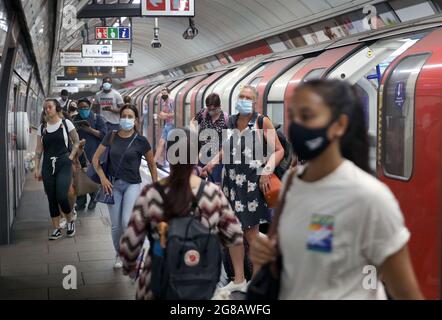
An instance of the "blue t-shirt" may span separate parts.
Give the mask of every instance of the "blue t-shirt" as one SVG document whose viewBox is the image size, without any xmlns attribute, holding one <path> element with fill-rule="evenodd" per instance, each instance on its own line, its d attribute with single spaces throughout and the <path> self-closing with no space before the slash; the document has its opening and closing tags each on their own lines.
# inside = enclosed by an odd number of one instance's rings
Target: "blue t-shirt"
<svg viewBox="0 0 442 320">
<path fill-rule="evenodd" d="M 148 141 L 145 137 L 138 135 L 135 139 L 131 146 L 127 149 L 128 146 L 133 139 L 136 133 L 130 137 L 126 138 L 122 138 L 116 132 L 110 150 L 110 174 L 116 178 L 132 184 L 137 184 L 142 182 L 139 170 L 142 156 L 152 149 Z M 103 138 L 102 145 L 108 147 L 111 139 L 112 131 Z M 124 158 L 119 169 L 118 168 L 124 152 Z"/>
</svg>

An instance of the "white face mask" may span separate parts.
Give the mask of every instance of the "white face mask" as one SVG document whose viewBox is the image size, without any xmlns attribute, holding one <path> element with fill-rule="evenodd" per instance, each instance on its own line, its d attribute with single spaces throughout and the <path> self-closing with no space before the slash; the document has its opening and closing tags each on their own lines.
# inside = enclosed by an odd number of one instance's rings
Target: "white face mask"
<svg viewBox="0 0 442 320">
<path fill-rule="evenodd" d="M 111 90 L 112 86 L 112 84 L 110 83 L 105 83 L 103 84 L 103 88 L 106 92 L 107 91 Z"/>
</svg>

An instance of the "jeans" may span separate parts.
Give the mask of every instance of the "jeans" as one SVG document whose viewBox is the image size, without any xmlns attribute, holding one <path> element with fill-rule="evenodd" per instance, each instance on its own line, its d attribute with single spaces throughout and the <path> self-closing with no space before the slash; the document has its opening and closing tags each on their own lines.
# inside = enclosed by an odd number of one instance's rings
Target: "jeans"
<svg viewBox="0 0 442 320">
<path fill-rule="evenodd" d="M 114 247 L 117 253 L 119 252 L 119 245 L 120 239 L 123 233 L 127 227 L 132 214 L 133 208 L 135 204 L 136 200 L 140 194 L 141 190 L 141 184 L 131 184 L 124 181 L 120 179 L 115 181 L 113 188 L 113 192 L 115 204 L 113 205 L 108 205 L 108 209 L 112 226 L 112 238 Z"/>
<path fill-rule="evenodd" d="M 167 141 L 167 138 L 171 130 L 174 129 L 174 124 L 168 123 L 170 124 L 165 124 L 165 126 L 164 126 L 161 138 L 162 139 L 166 141 Z"/>
</svg>

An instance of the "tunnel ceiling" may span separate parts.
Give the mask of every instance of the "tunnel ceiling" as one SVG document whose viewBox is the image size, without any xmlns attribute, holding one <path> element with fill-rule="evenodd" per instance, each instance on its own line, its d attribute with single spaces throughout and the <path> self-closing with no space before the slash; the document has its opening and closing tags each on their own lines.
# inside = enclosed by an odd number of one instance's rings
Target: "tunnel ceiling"
<svg viewBox="0 0 442 320">
<path fill-rule="evenodd" d="M 133 50 L 132 57 L 135 61 L 135 65 L 127 67 L 125 82 L 180 65 L 269 36 L 323 19 L 328 18 L 370 3 L 376 3 L 381 1 L 315 0 L 195 0 L 195 24 L 199 31 L 199 35 L 194 40 L 184 40 L 182 34 L 188 26 L 188 18 L 159 18 L 161 49 L 151 49 L 150 42 L 153 37 L 154 18 L 133 17 Z M 83 41 L 81 32 L 84 28 L 84 24 L 87 20 L 90 29 L 89 36 L 90 43 L 95 43 L 94 27 L 101 25 L 100 19 L 78 20 L 75 25 L 64 18 L 58 25 L 59 31 L 58 36 L 59 50 L 79 50 Z M 59 18 L 63 9 L 66 14 L 74 5 L 77 10 L 88 4 L 88 0 L 59 0 Z M 122 51 L 129 52 L 129 41 L 113 41 L 114 51 Z M 60 71 L 58 64 L 58 57 L 56 57 L 54 70 Z M 108 18 L 106 23 L 110 25 L 116 21 Z M 120 0 L 119 3 L 130 3 L 130 0 Z M 118 2 L 106 0 L 106 3 Z M 127 25 L 128 19 L 122 24 Z"/>
</svg>

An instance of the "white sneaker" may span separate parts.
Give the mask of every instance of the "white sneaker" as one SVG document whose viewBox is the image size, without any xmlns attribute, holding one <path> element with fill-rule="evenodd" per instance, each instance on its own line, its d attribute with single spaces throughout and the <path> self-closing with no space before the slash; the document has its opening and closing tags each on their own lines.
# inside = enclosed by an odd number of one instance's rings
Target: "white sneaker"
<svg viewBox="0 0 442 320">
<path fill-rule="evenodd" d="M 119 256 L 117 256 L 114 264 L 114 269 L 121 269 L 123 266 L 123 264 Z"/>
<path fill-rule="evenodd" d="M 223 291 L 227 291 L 231 293 L 236 291 L 245 292 L 247 291 L 247 287 L 248 285 L 246 280 L 245 279 L 242 283 L 236 284 L 232 281 L 224 287 L 220 289 Z"/>
<path fill-rule="evenodd" d="M 65 229 L 67 226 L 67 222 L 66 218 L 61 218 L 59 224 L 61 229 Z"/>
</svg>

